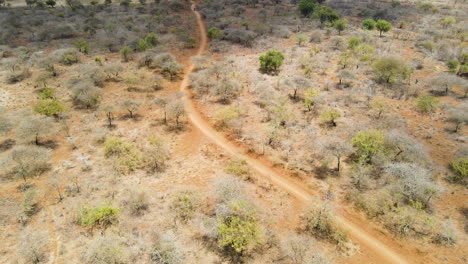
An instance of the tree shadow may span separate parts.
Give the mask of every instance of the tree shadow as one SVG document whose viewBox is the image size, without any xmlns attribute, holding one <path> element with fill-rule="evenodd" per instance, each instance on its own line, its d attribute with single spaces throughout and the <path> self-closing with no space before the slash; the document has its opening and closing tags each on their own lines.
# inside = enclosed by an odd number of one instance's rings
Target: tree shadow
<svg viewBox="0 0 468 264">
<path fill-rule="evenodd" d="M 16 141 L 12 139 L 8 139 L 4 140 L 4 141 L 0 143 L 0 152 L 3 152 L 8 150 L 12 148 L 16 143 Z"/>
</svg>

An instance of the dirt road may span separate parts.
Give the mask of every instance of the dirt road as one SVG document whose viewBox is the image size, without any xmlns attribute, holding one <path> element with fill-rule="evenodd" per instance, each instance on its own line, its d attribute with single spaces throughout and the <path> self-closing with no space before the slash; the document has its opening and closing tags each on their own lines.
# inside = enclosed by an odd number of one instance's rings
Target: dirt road
<svg viewBox="0 0 468 264">
<path fill-rule="evenodd" d="M 287 177 L 283 176 L 275 171 L 274 169 L 260 161 L 247 155 L 245 151 L 228 140 L 221 134 L 216 131 L 203 117 L 201 113 L 197 111 L 195 104 L 190 98 L 188 89 L 189 85 L 189 74 L 193 72 L 194 68 L 192 63 L 188 68 L 183 78 L 180 89 L 185 95 L 184 100 L 189 119 L 192 123 L 194 127 L 198 128 L 203 134 L 234 157 L 244 160 L 255 170 L 264 177 L 268 179 L 274 184 L 283 189 L 301 201 L 308 202 L 314 197 L 310 192 L 294 183 L 290 182 Z M 400 263 L 405 264 L 410 262 L 400 255 L 393 249 L 365 231 L 360 227 L 341 216 L 336 216 L 336 221 L 343 229 L 348 230 L 348 234 L 354 241 L 358 242 L 363 252 L 372 256 L 372 261 L 376 263 Z M 192 8 L 197 20 L 200 36 L 200 44 L 196 56 L 202 55 L 207 47 L 207 37 L 205 25 L 200 14 L 196 9 L 196 4 L 192 3 Z"/>
</svg>

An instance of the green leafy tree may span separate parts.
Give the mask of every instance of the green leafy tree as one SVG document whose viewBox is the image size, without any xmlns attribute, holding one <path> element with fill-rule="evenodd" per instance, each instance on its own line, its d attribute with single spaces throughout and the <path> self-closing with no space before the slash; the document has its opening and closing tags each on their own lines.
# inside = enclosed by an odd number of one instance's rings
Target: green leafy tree
<svg viewBox="0 0 468 264">
<path fill-rule="evenodd" d="M 125 62 L 128 62 L 130 58 L 132 50 L 131 52 L 131 50 L 128 46 L 124 46 L 120 51 L 120 54 L 122 58 Z"/>
<path fill-rule="evenodd" d="M 323 123 L 334 127 L 338 124 L 336 124 L 336 119 L 337 119 L 341 116 L 339 112 L 335 109 L 328 109 L 321 113 L 321 119 Z"/>
<path fill-rule="evenodd" d="M 359 132 L 355 135 L 351 141 L 353 145 L 357 150 L 360 157 L 366 160 L 370 160 L 374 155 L 385 152 L 385 136 L 382 132 L 375 130 L 369 130 L 367 131 L 363 131 Z"/>
<path fill-rule="evenodd" d="M 379 81 L 383 81 L 387 83 L 392 83 L 401 80 L 407 79 L 411 76 L 412 68 L 406 64 L 403 60 L 397 58 L 391 57 L 383 57 L 376 60 L 372 65 L 373 70 L 376 77 Z"/>
<path fill-rule="evenodd" d="M 216 27 L 212 27 L 208 30 L 207 34 L 210 39 L 221 39 L 225 36 L 224 35 L 223 31 Z"/>
<path fill-rule="evenodd" d="M 303 35 L 299 35 L 296 37 L 297 43 L 300 47 L 301 45 L 302 47 L 302 45 L 306 40 L 305 36 Z"/>
<path fill-rule="evenodd" d="M 144 40 L 152 47 L 157 46 L 159 43 L 159 37 L 154 33 L 149 33 L 145 38 Z"/>
<path fill-rule="evenodd" d="M 378 29 L 381 37 L 382 35 L 382 33 L 390 31 L 391 27 L 392 27 L 391 23 L 385 20 L 379 19 L 376 24 L 375 27 L 376 25 L 377 31 Z"/>
<path fill-rule="evenodd" d="M 363 28 L 368 30 L 372 30 L 376 27 L 376 23 L 375 20 L 371 19 L 365 19 L 362 23 Z"/>
<path fill-rule="evenodd" d="M 348 22 L 346 19 L 339 19 L 335 21 L 334 21 L 333 25 L 336 30 L 337 30 L 340 36 L 341 32 L 345 30 L 347 26 Z"/>
<path fill-rule="evenodd" d="M 56 1 L 54 0 L 46 0 L 45 3 L 47 6 L 54 8 L 56 4 Z"/>
<path fill-rule="evenodd" d="M 320 5 L 316 7 L 313 14 L 313 17 L 318 18 L 320 21 L 321 25 L 326 22 L 333 22 L 339 19 L 339 17 L 331 7 Z"/>
<path fill-rule="evenodd" d="M 229 248 L 240 254 L 254 248 L 260 244 L 262 237 L 259 223 L 254 209 L 248 204 L 242 201 L 234 201 L 229 204 L 229 211 L 226 215 L 218 216 L 217 233 L 218 231 L 218 242 L 220 246 Z"/>
<path fill-rule="evenodd" d="M 270 50 L 264 54 L 259 57 L 260 63 L 260 69 L 265 72 L 268 73 L 276 73 L 281 65 L 283 64 L 284 60 L 284 54 L 280 51 L 274 50 Z"/>
<path fill-rule="evenodd" d="M 316 0 L 300 0 L 299 5 L 299 11 L 300 11 L 302 15 L 307 17 L 311 15 L 309 14 L 312 14 L 316 6 Z"/>
<path fill-rule="evenodd" d="M 316 90 L 307 90 L 304 94 L 304 106 L 307 107 L 308 111 L 311 111 L 314 106 L 317 103 L 315 102 L 316 98 L 320 95 L 320 92 Z"/>
</svg>

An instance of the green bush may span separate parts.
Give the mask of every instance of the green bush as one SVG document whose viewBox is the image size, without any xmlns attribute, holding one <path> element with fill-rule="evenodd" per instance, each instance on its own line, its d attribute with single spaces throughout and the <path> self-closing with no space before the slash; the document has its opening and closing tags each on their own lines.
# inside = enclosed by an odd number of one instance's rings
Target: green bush
<svg viewBox="0 0 468 264">
<path fill-rule="evenodd" d="M 450 164 L 456 175 L 455 178 L 458 181 L 464 181 L 467 179 L 468 175 L 468 156 L 464 156 L 466 157 L 462 157 L 455 160 Z"/>
<path fill-rule="evenodd" d="M 121 209 L 114 207 L 109 204 L 104 204 L 106 205 L 90 208 L 84 207 L 79 211 L 77 221 L 78 224 L 85 227 L 93 227 L 98 226 L 105 227 L 113 224 L 117 222 L 117 217 Z"/>
<path fill-rule="evenodd" d="M 44 100 L 49 99 L 55 99 L 55 91 L 53 89 L 49 88 L 44 88 L 39 94 L 39 98 Z"/>
<path fill-rule="evenodd" d="M 235 159 L 231 159 L 229 162 L 227 167 L 226 170 L 227 173 L 242 177 L 244 177 L 248 179 L 250 176 L 250 167 L 246 161 L 244 160 Z"/>
<path fill-rule="evenodd" d="M 196 205 L 194 201 L 194 195 L 193 193 L 188 191 L 183 191 L 185 192 L 180 192 L 174 195 L 172 200 L 171 207 L 171 208 L 175 213 L 182 221 L 186 221 L 191 218 L 192 218 L 195 212 L 195 209 Z"/>
<path fill-rule="evenodd" d="M 106 156 L 119 155 L 124 154 L 122 153 L 129 152 L 132 148 L 132 146 L 123 142 L 120 138 L 115 137 L 111 137 L 106 140 L 103 145 L 104 145 L 104 149 Z"/>
<path fill-rule="evenodd" d="M 252 249 L 261 243 L 262 237 L 260 228 L 255 211 L 250 205 L 242 201 L 234 201 L 229 204 L 229 209 L 230 211 L 227 215 L 219 216 L 217 225 L 218 241 L 219 245 L 233 250 L 237 253 L 242 253 Z"/>
<path fill-rule="evenodd" d="M 120 51 L 120 54 L 123 60 L 126 62 L 128 61 L 131 55 L 131 50 L 128 46 L 124 46 Z"/>
<path fill-rule="evenodd" d="M 359 37 L 354 37 L 348 40 L 348 47 L 349 49 L 353 49 L 360 45 L 362 41 L 363 40 Z"/>
<path fill-rule="evenodd" d="M 418 110 L 425 113 L 429 113 L 435 111 L 440 100 L 435 97 L 430 95 L 421 95 L 416 99 L 416 103 Z"/>
<path fill-rule="evenodd" d="M 151 48 L 151 46 L 146 40 L 142 39 L 143 40 L 139 40 L 138 44 L 137 42 L 136 50 L 140 52 L 142 52 L 150 48 Z"/>
<path fill-rule="evenodd" d="M 353 137 L 352 142 L 353 146 L 358 150 L 358 155 L 362 158 L 367 160 L 371 159 L 374 155 L 385 152 L 385 136 L 382 132 L 375 130 L 370 130 L 368 131 L 362 131 L 358 133 Z"/>
<path fill-rule="evenodd" d="M 458 71 L 458 67 L 459 69 L 460 63 L 458 61 L 454 60 L 451 60 L 447 61 L 447 66 L 449 70 L 450 73 L 457 73 Z"/>
<path fill-rule="evenodd" d="M 337 119 L 341 116 L 339 112 L 337 110 L 333 109 L 327 109 L 321 113 L 321 121 L 325 124 L 332 126 L 336 126 L 336 119 Z"/>
<path fill-rule="evenodd" d="M 78 49 L 78 50 L 84 54 L 88 54 L 89 52 L 89 43 L 85 41 L 81 40 L 74 42 L 74 47 L 75 45 Z"/>
<path fill-rule="evenodd" d="M 300 0 L 299 5 L 299 10 L 301 13 L 303 15 L 308 17 L 314 10 L 316 6 L 316 0 Z"/>
<path fill-rule="evenodd" d="M 260 59 L 260 66 L 261 70 L 267 73 L 276 73 L 281 65 L 283 64 L 284 58 L 284 54 L 280 51 L 275 50 L 271 50 L 260 56 L 259 61 Z"/>
<path fill-rule="evenodd" d="M 143 39 L 152 47 L 157 46 L 159 43 L 159 37 L 154 33 L 150 33 Z"/>
<path fill-rule="evenodd" d="M 223 31 L 216 27 L 212 27 L 208 30 L 207 34 L 210 39 L 221 39 L 225 36 L 224 35 Z"/>
<path fill-rule="evenodd" d="M 365 19 L 362 23 L 363 28 L 369 30 L 373 30 L 375 28 L 376 24 L 376 22 L 372 19 Z"/>
<path fill-rule="evenodd" d="M 56 116 L 64 111 L 65 111 L 65 107 L 59 102 L 52 99 L 44 99 L 46 100 L 41 100 L 37 102 L 37 103 L 33 105 L 33 110 L 41 114 L 48 116 Z"/>
<path fill-rule="evenodd" d="M 381 37 L 382 35 L 382 33 L 390 31 L 391 27 L 392 27 L 391 23 L 385 20 L 383 20 L 379 19 L 375 25 L 377 29 L 377 31 L 378 29 Z"/>
<path fill-rule="evenodd" d="M 340 35 L 342 31 L 344 31 L 347 27 L 348 21 L 345 19 L 339 19 L 333 22 L 333 24 L 334 28 L 338 31 L 339 35 Z"/>
</svg>

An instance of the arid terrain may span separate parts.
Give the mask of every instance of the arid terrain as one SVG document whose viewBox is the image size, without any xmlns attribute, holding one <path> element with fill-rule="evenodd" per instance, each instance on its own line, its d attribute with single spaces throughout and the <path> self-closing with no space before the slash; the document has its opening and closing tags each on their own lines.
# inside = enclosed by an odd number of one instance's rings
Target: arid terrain
<svg viewBox="0 0 468 264">
<path fill-rule="evenodd" d="M 159 0 L 151 1 L 113 0 L 0 0 L 0 263 L 162 263 L 283 263 L 287 264 L 372 263 L 468 263 L 468 245 L 468 101 L 468 2 L 461 0 L 353 0 Z"/>
</svg>

